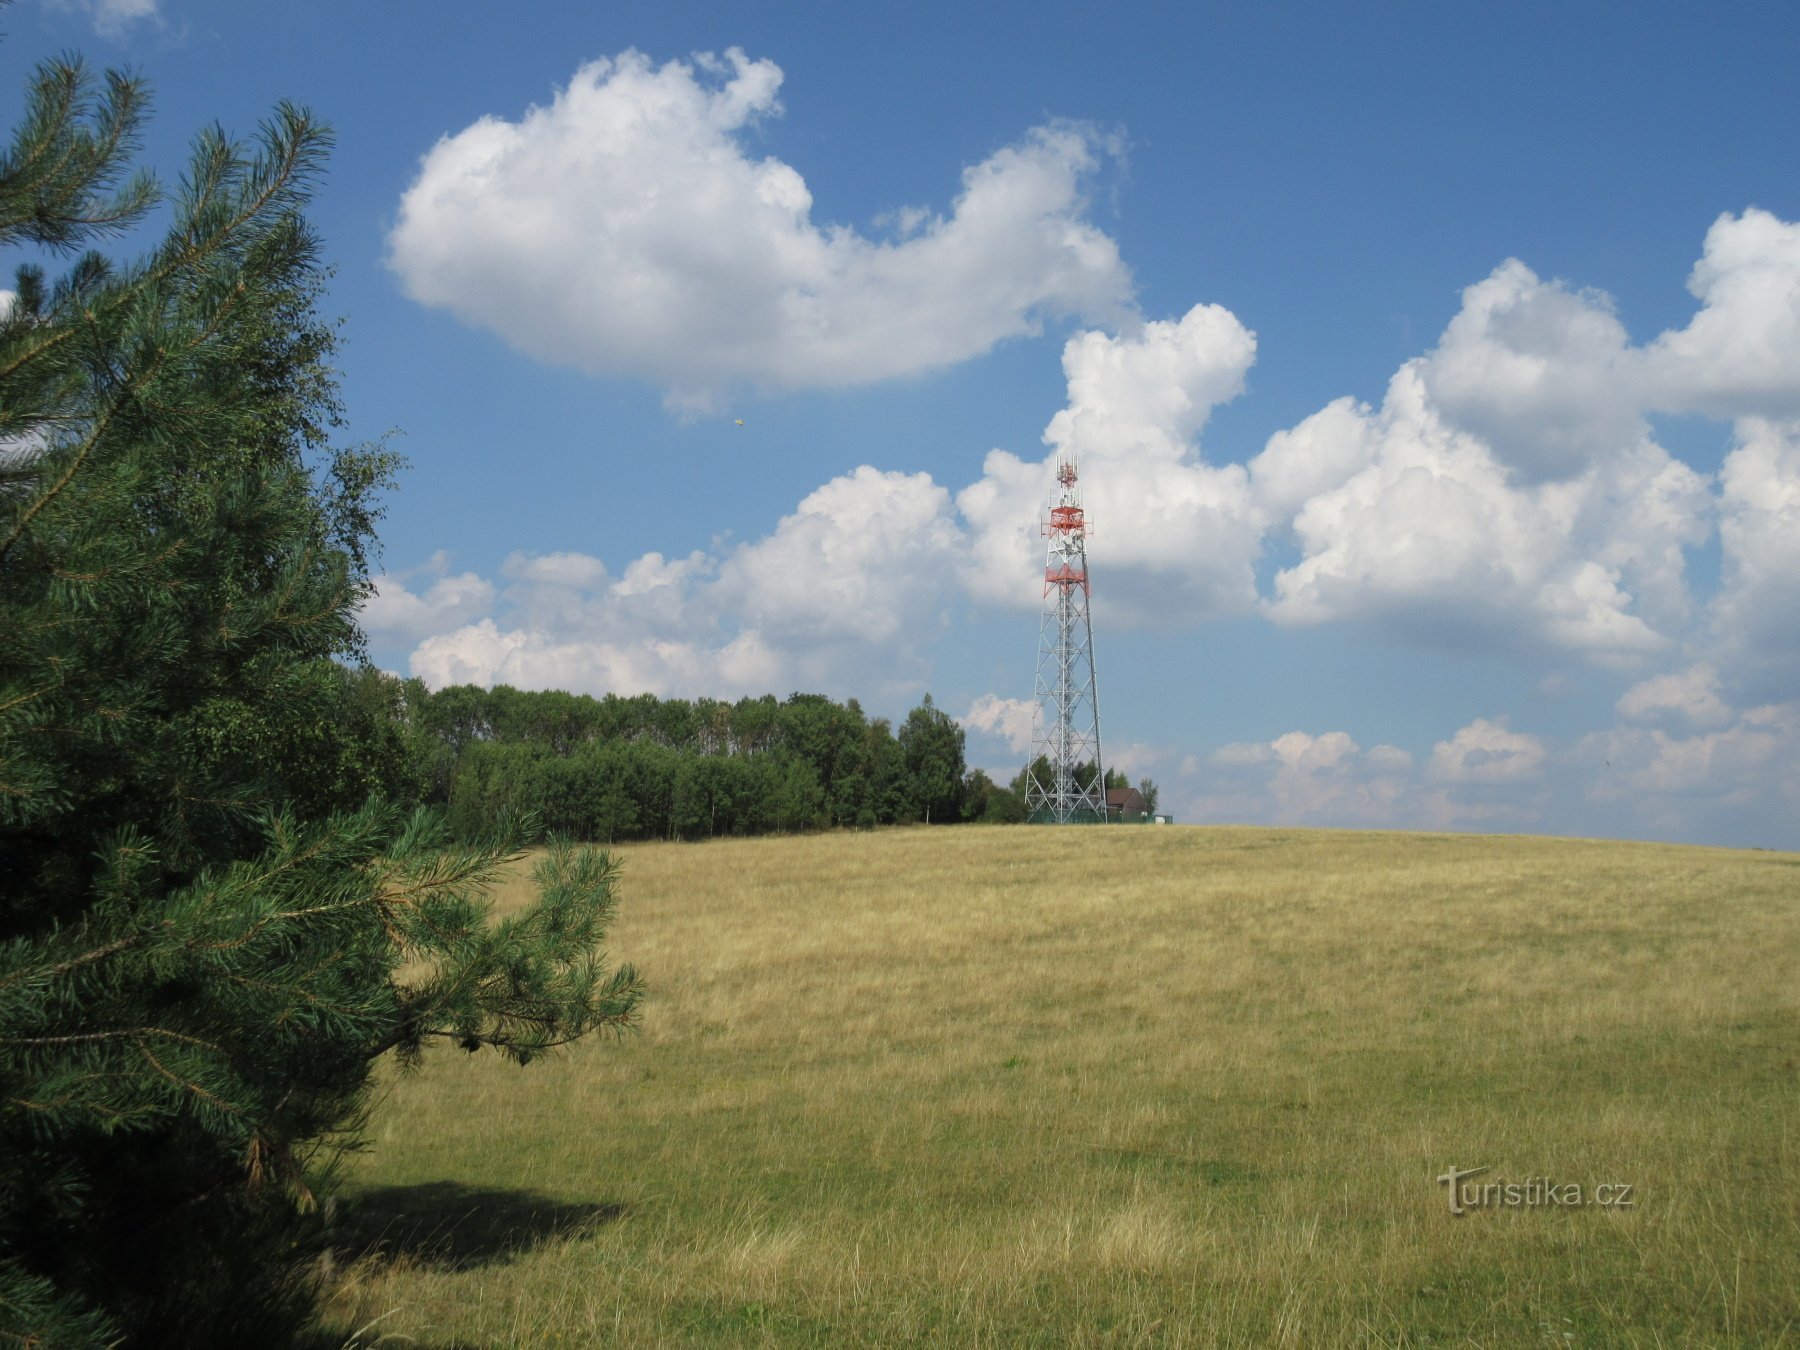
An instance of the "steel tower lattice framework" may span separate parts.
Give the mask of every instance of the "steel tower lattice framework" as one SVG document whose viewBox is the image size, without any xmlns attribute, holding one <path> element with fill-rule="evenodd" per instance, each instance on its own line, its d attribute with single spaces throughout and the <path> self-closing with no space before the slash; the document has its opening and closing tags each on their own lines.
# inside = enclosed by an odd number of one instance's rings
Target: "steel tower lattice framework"
<svg viewBox="0 0 1800 1350">
<path fill-rule="evenodd" d="M 1052 823 L 1096 822 L 1105 820 L 1105 800 L 1085 542 L 1088 530 L 1080 500 L 1076 460 L 1072 453 L 1058 457 L 1057 472 L 1060 493 L 1043 530 L 1048 539 L 1045 572 L 1045 600 L 1036 677 L 1036 698 L 1031 765 L 1028 769 L 1025 803 L 1030 821 Z M 1049 761 L 1048 781 L 1039 781 L 1039 758 Z"/>
</svg>

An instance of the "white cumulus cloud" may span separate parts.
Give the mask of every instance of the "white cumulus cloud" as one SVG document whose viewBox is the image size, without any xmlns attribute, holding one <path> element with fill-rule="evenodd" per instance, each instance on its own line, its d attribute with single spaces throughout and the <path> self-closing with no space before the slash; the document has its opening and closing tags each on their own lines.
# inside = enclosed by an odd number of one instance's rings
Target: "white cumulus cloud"
<svg viewBox="0 0 1800 1350">
<path fill-rule="evenodd" d="M 1464 290 L 1462 307 L 1420 369 L 1428 396 L 1448 421 L 1480 437 L 1496 459 L 1518 479 L 1533 481 L 1573 477 L 1599 458 L 1636 446 L 1647 434 L 1636 371 L 1628 337 L 1608 298 L 1596 292 L 1573 292 L 1559 282 L 1544 283 L 1525 264 L 1509 259 L 1485 280 Z"/>
<path fill-rule="evenodd" d="M 1262 518 L 1243 465 L 1214 466 L 1200 456 L 1198 438 L 1213 408 L 1239 394 L 1255 353 L 1255 336 L 1230 312 L 1216 305 L 1196 305 L 1178 320 L 1147 322 L 1128 336 L 1089 331 L 1068 339 L 1063 354 L 1068 404 L 1052 418 L 1043 436 L 1053 451 L 1040 461 L 1027 461 L 1003 449 L 988 453 L 980 480 L 964 488 L 955 499 L 971 533 L 966 584 L 978 599 L 1019 607 L 1041 604 L 1044 545 L 1038 525 L 1054 496 L 1056 456 L 1073 454 L 1079 461 L 1084 505 L 1095 534 L 1088 547 L 1097 593 L 1104 595 L 1112 621 L 1171 623 L 1246 611 L 1256 603 L 1254 562 L 1260 548 Z"/>
<path fill-rule="evenodd" d="M 1558 745 L 1541 736 L 1512 730 L 1504 718 L 1477 718 L 1436 743 L 1424 765 L 1398 746 L 1380 745 L 1364 751 L 1347 732 L 1288 732 L 1269 741 L 1226 744 L 1205 757 L 1187 756 L 1163 785 L 1165 800 L 1183 821 L 1444 829 L 1493 828 L 1549 832 L 1636 833 L 1669 839 L 1791 846 L 1794 811 L 1800 807 L 1800 703 L 1772 704 L 1739 712 L 1720 706 L 1704 667 L 1640 683 L 1621 704 L 1625 723 Z"/>
<path fill-rule="evenodd" d="M 1338 403 L 1271 445 L 1251 468 L 1276 480 L 1265 499 L 1293 501 L 1296 482 L 1318 489 L 1297 508 L 1291 527 L 1301 558 L 1277 573 L 1266 611 L 1284 625 L 1359 620 L 1430 645 L 1573 651 L 1604 662 L 1630 662 L 1667 649 L 1688 605 L 1683 549 L 1703 543 L 1711 528 L 1712 505 L 1702 477 L 1644 438 L 1592 456 L 1576 477 L 1521 482 L 1483 437 L 1456 424 L 1433 400 L 1431 362 L 1415 360 L 1395 374 L 1380 410 Z M 1324 488 L 1326 465 L 1352 472 L 1343 482 Z"/>
<path fill-rule="evenodd" d="M 1633 722 L 1666 722 L 1702 727 L 1716 726 L 1730 720 L 1733 713 L 1721 696 L 1718 672 L 1711 664 L 1698 664 L 1684 671 L 1656 676 L 1633 685 L 1616 701 L 1616 710 L 1621 717 Z"/>
<path fill-rule="evenodd" d="M 1017 753 L 1028 752 L 1032 743 L 1036 708 L 1031 700 L 985 694 L 975 699 L 966 713 L 958 720 L 966 729 L 996 737 Z"/>
<path fill-rule="evenodd" d="M 1673 411 L 1696 410 L 1727 418 L 1754 416 L 1780 419 L 1800 416 L 1800 224 L 1783 221 L 1766 211 L 1751 208 L 1738 215 L 1722 214 L 1707 233 L 1702 256 L 1689 277 L 1689 289 L 1703 305 L 1686 328 L 1661 335 L 1645 352 L 1648 404 Z"/>
<path fill-rule="evenodd" d="M 1721 520 L 1722 585 L 1713 607 L 1714 636 L 1722 652 L 1758 680 L 1791 689 L 1800 673 L 1800 419 L 1784 422 L 1745 417 L 1738 425 L 1737 443 L 1726 458 L 1721 475 Z"/>
<path fill-rule="evenodd" d="M 1170 805 L 1185 819 L 1321 826 L 1394 825 L 1415 796 L 1412 756 L 1397 747 L 1382 744 L 1365 751 L 1346 731 L 1313 733 L 1295 730 L 1265 742 L 1238 742 L 1216 748 L 1208 758 L 1204 771 L 1198 762 L 1182 764 L 1180 776 L 1169 785 Z"/>
<path fill-rule="evenodd" d="M 906 642 L 930 627 L 940 610 L 960 537 L 948 492 L 923 473 L 882 472 L 865 465 L 814 490 L 768 536 L 739 548 L 722 566 L 719 587 L 735 613 L 777 637 L 808 642 L 843 640 L 867 643 Z"/>
<path fill-rule="evenodd" d="M 868 696 L 891 694 L 884 681 L 914 692 L 925 667 L 918 647 L 942 626 L 942 607 L 955 582 L 950 563 L 959 536 L 948 493 L 926 475 L 883 472 L 865 466 L 815 489 L 767 535 L 714 556 L 701 552 L 674 560 L 653 552 L 631 560 L 615 578 L 601 559 L 580 553 L 511 554 L 502 565 L 503 590 L 477 577 L 445 578 L 421 598 L 384 584 L 370 630 L 417 639 L 434 613 L 436 629 L 413 649 L 410 669 L 429 684 L 476 683 L 578 691 L 726 696 L 799 689 Z M 451 582 L 496 611 L 477 615 L 427 603 Z"/>
<path fill-rule="evenodd" d="M 448 575 L 449 555 L 440 549 L 423 567 L 376 578 L 372 595 L 365 601 L 358 618 L 362 628 L 378 641 L 415 642 L 454 626 L 474 621 L 487 613 L 496 595 L 494 585 L 473 572 Z M 423 591 L 411 590 L 407 583 L 422 574 L 430 579 Z"/>
<path fill-rule="evenodd" d="M 1657 726 L 1622 726 L 1584 736 L 1575 747 L 1575 758 L 1583 765 L 1588 800 L 1617 807 L 1633 827 L 1665 838 L 1725 841 L 1792 847 L 1792 824 L 1800 807 L 1800 704 L 1786 701 L 1730 714 L 1725 724 L 1688 732 Z"/>
<path fill-rule="evenodd" d="M 1451 784 L 1507 784 L 1532 779 L 1541 775 L 1548 753 L 1543 741 L 1535 735 L 1510 731 L 1505 718 L 1490 720 L 1479 717 L 1448 739 L 1435 743 L 1427 771 L 1432 779 Z"/>
<path fill-rule="evenodd" d="M 939 368 L 978 355 L 1006 338 L 1035 333 L 1045 318 L 1066 314 L 1105 320 L 1128 310 L 1132 283 L 1113 241 L 1085 218 L 1084 185 L 1108 152 L 1101 137 L 1078 125 L 1045 125 L 966 170 L 948 214 L 918 208 L 899 211 L 900 233 L 880 238 L 812 219 L 812 194 L 794 166 L 752 151 L 754 125 L 779 113 L 780 67 L 737 50 L 657 65 L 636 50 L 587 63 L 551 101 L 512 121 L 490 115 L 435 145 L 402 199 L 389 259 L 411 297 L 494 331 L 531 356 L 598 374 L 638 376 L 659 384 L 674 404 L 705 409 L 737 383 L 775 389 L 852 385 Z"/>
</svg>

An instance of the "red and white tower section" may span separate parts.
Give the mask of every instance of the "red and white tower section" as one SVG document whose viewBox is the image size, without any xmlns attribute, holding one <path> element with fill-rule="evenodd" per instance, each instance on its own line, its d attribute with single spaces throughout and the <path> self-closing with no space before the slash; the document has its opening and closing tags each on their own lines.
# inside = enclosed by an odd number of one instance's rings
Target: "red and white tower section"
<svg viewBox="0 0 1800 1350">
<path fill-rule="evenodd" d="M 1026 809 L 1033 823 L 1086 823 L 1104 821 L 1106 813 L 1085 542 L 1088 529 L 1080 499 L 1076 458 L 1071 453 L 1057 459 L 1058 497 L 1043 528 L 1047 539 L 1044 604 L 1036 679 L 1036 700 L 1031 765 L 1027 770 Z"/>
</svg>

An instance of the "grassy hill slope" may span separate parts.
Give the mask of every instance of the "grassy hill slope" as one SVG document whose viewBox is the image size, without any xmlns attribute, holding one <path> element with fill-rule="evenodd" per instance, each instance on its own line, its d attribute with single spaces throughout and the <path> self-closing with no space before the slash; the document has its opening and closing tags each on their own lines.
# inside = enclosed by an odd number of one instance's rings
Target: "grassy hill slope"
<svg viewBox="0 0 1800 1350">
<path fill-rule="evenodd" d="M 352 1175 L 353 1236 L 383 1249 L 343 1271 L 333 1310 L 342 1326 L 443 1344 L 725 1343 L 1362 1344 L 1800 1344 L 1800 856 L 1609 842 L 1222 828 L 1012 829 L 928 830 L 627 847 L 614 955 L 642 968 L 653 988 L 642 1037 L 588 1045 L 528 1071 L 439 1050 L 417 1076 L 393 1078 Z M 1486 1166 L 1466 1183 L 1520 1186 L 1455 1217 L 1441 1174 Z M 1598 1186 L 1631 1187 L 1628 1205 L 1597 1203 Z"/>
</svg>

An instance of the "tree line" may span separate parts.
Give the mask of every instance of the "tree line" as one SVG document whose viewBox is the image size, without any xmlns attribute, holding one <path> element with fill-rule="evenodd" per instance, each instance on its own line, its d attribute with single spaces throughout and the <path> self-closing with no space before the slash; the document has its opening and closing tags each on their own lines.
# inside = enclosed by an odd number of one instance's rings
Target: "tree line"
<svg viewBox="0 0 1800 1350">
<path fill-rule="evenodd" d="M 400 680 L 373 669 L 343 669 L 345 714 L 330 730 L 339 764 L 324 754 L 312 773 L 322 781 L 360 777 L 367 791 L 441 807 L 456 838 L 478 840 L 506 819 L 530 816 L 548 833 L 599 843 L 649 839 L 681 839 L 921 823 L 1023 821 L 1023 774 L 1014 786 L 1002 786 L 966 763 L 964 730 L 927 695 L 895 728 L 886 718 L 868 716 L 855 698 L 840 703 L 818 693 L 723 700 L 577 694 L 461 685 L 432 692 L 418 679 Z"/>
<path fill-rule="evenodd" d="M 1054 773 L 1042 755 L 1003 785 L 966 763 L 966 732 L 927 695 L 898 725 L 867 715 L 856 698 L 841 703 L 819 694 L 695 700 L 460 685 L 432 692 L 418 678 L 403 680 L 373 668 L 344 666 L 337 670 L 339 714 L 313 723 L 311 752 L 295 765 L 306 790 L 340 799 L 361 792 L 442 809 L 454 838 L 479 841 L 508 820 L 528 818 L 549 834 L 595 843 L 733 836 L 889 825 L 1024 822 L 1027 773 L 1048 784 Z M 1157 809 L 1158 786 L 1146 777 L 1137 784 L 1148 812 Z M 1106 790 L 1130 788 L 1126 775 L 1110 768 L 1103 776 Z M 1075 769 L 1079 782 L 1093 778 L 1093 764 Z"/>
</svg>

